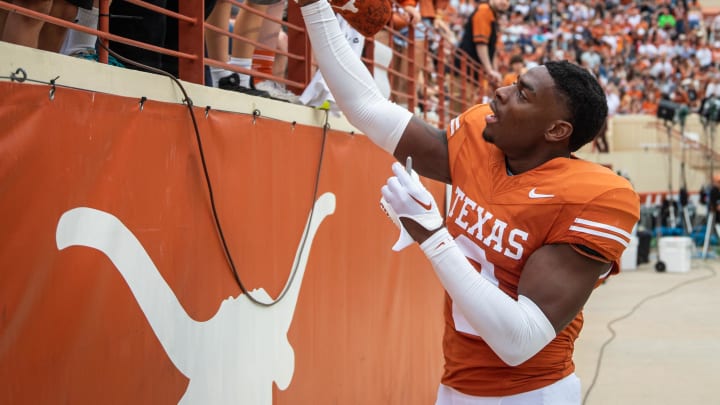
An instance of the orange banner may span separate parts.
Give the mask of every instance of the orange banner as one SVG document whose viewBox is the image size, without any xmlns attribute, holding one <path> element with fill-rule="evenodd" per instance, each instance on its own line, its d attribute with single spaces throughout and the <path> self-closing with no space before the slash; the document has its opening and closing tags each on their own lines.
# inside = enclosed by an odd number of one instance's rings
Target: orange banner
<svg viewBox="0 0 720 405">
<path fill-rule="evenodd" d="M 255 304 L 238 287 L 213 219 L 211 199 L 191 118 L 186 107 L 147 100 L 141 110 L 138 100 L 59 87 L 51 100 L 47 86 L 0 82 L 0 226 L 2 242 L 0 246 L 0 404 L 172 404 L 176 403 L 223 404 L 432 404 L 442 369 L 442 289 L 417 245 L 397 254 L 389 250 L 399 233 L 379 208 L 380 188 L 390 174 L 391 158 L 362 137 L 323 129 L 222 111 L 195 111 L 217 213 L 238 278 L 256 300 L 269 301 L 288 287 L 281 300 L 269 307 Z M 440 202 L 443 186 L 432 182 L 431 188 Z"/>
</svg>

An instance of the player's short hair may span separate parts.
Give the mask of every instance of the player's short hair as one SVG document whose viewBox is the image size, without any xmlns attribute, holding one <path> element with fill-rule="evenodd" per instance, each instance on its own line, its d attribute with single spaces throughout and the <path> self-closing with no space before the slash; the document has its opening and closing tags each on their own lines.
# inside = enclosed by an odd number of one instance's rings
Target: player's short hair
<svg viewBox="0 0 720 405">
<path fill-rule="evenodd" d="M 565 61 L 551 61 L 544 64 L 555 83 L 555 86 L 570 113 L 569 121 L 573 127 L 573 131 L 570 137 L 569 147 L 571 152 L 575 152 L 583 146 L 593 140 L 605 126 L 608 113 L 607 102 L 605 94 L 597 79 L 587 70 L 575 64 Z"/>
<path fill-rule="evenodd" d="M 509 63 L 511 65 L 518 63 L 520 63 L 524 64 L 524 60 L 521 54 L 515 54 L 510 58 Z"/>
</svg>

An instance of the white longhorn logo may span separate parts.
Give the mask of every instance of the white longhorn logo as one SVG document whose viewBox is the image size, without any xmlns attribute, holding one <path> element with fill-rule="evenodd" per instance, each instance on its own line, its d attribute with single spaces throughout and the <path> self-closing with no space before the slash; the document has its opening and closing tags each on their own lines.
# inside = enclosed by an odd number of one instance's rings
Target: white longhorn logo
<svg viewBox="0 0 720 405">
<path fill-rule="evenodd" d="M 308 235 L 307 243 L 302 252 L 300 244 L 295 257 L 297 273 L 283 300 L 268 308 L 254 304 L 244 295 L 229 297 L 222 302 L 216 314 L 209 320 L 202 322 L 191 319 L 134 234 L 115 216 L 92 208 L 80 207 L 65 212 L 59 220 L 56 233 L 56 242 L 59 250 L 72 246 L 84 246 L 96 249 L 105 254 L 124 278 L 162 346 L 173 363 L 190 381 L 180 403 L 187 404 L 228 404 L 233 403 L 272 404 L 272 386 L 273 380 L 282 391 L 290 385 L 294 371 L 294 351 L 286 336 L 292 320 L 313 240 L 321 222 L 335 211 L 335 195 L 326 192 L 315 203 L 312 216 L 308 219 L 305 229 Z M 262 302 L 270 302 L 271 298 L 263 288 L 251 291 L 253 297 Z"/>
</svg>

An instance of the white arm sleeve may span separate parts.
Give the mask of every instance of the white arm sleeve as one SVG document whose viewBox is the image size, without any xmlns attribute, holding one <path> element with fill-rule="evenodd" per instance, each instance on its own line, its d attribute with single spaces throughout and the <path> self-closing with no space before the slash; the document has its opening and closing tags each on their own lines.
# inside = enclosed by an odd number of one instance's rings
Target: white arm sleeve
<svg viewBox="0 0 720 405">
<path fill-rule="evenodd" d="M 501 359 L 510 366 L 516 366 L 528 360 L 553 340 L 556 335 L 554 328 L 542 311 L 533 301 L 519 294 L 517 302 L 487 280 L 471 265 L 446 229 L 442 228 L 425 241 L 420 247 L 429 259 L 443 286 L 470 324 Z"/>
<path fill-rule="evenodd" d="M 316 59 L 324 78 L 338 105 L 346 116 L 349 122 L 370 138 L 375 144 L 392 154 L 412 116 L 409 111 L 389 101 L 383 97 L 376 86 L 372 77 L 356 54 L 351 49 L 340 29 L 334 13 L 329 3 L 325 0 L 321 0 L 301 8 Z"/>
</svg>

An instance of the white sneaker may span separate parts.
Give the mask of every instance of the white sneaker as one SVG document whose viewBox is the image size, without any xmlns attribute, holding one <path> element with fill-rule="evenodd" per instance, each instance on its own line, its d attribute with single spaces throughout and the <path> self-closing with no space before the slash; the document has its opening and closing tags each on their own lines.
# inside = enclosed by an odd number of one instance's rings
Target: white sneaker
<svg viewBox="0 0 720 405">
<path fill-rule="evenodd" d="M 265 91 L 270 94 L 271 98 L 283 100 L 292 103 L 296 104 L 300 104 L 299 96 L 286 89 L 284 85 L 270 80 L 266 80 L 259 83 L 255 84 L 255 89 Z"/>
</svg>

